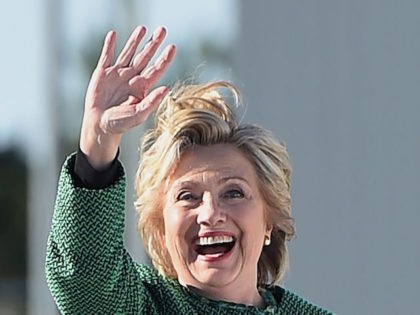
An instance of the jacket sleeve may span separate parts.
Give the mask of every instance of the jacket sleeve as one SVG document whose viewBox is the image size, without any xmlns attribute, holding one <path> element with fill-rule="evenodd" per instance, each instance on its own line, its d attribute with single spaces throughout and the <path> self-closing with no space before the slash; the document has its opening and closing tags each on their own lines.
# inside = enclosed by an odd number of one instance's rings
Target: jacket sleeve
<svg viewBox="0 0 420 315">
<path fill-rule="evenodd" d="M 95 190 L 77 187 L 74 184 L 73 172 L 75 155 L 71 155 L 66 161 L 60 175 L 51 231 L 49 237 L 47 246 L 46 269 L 47 282 L 58 307 L 62 314 L 96 314 L 139 313 L 141 295 L 147 294 L 140 289 L 136 265 L 123 246 L 125 195 L 125 180 L 123 168 L 119 164 L 119 176 L 117 181 L 107 188 Z"/>
</svg>

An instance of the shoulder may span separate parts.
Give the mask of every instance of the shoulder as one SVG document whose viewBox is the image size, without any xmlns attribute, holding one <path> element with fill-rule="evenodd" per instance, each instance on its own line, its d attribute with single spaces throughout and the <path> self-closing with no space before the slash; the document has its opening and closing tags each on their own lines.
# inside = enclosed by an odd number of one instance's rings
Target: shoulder
<svg viewBox="0 0 420 315">
<path fill-rule="evenodd" d="M 330 315 L 334 313 L 325 309 L 307 300 L 296 293 L 282 287 L 278 286 L 272 286 L 265 289 L 272 294 L 272 295 L 276 302 L 277 307 L 280 314 L 287 314 L 322 315 Z"/>
<path fill-rule="evenodd" d="M 180 293 L 180 285 L 176 280 L 170 279 L 162 275 L 153 267 L 138 263 L 136 267 L 139 275 L 139 279 L 142 285 L 147 288 L 150 293 L 159 293 L 159 295 L 166 294 L 174 294 L 174 292 Z"/>
<path fill-rule="evenodd" d="M 155 284 L 159 284 L 164 280 L 163 276 L 158 273 L 158 271 L 154 268 L 144 264 L 137 264 L 136 268 L 139 274 L 140 281 L 144 283 Z"/>
<path fill-rule="evenodd" d="M 211 314 L 209 313 L 206 305 L 200 305 L 200 303 L 187 294 L 185 289 L 181 286 L 177 280 L 167 278 L 159 273 L 155 268 L 141 264 L 137 264 L 137 270 L 139 274 L 140 285 L 143 289 L 144 296 L 147 296 L 147 301 L 149 305 L 155 309 L 155 314 L 195 314 L 197 309 L 203 308 L 205 312 L 200 312 L 198 313 Z"/>
</svg>

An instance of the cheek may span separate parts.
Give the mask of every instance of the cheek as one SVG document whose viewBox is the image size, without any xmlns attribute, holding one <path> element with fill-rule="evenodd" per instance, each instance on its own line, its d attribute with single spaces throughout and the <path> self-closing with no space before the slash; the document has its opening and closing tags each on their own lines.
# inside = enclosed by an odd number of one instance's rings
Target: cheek
<svg viewBox="0 0 420 315">
<path fill-rule="evenodd" d="M 246 209 L 242 209 L 235 217 L 237 224 L 244 234 L 247 241 L 254 244 L 259 243 L 263 239 L 267 229 L 266 226 L 267 226 L 264 211 L 264 209 L 258 204 L 251 203 Z"/>
<path fill-rule="evenodd" d="M 189 223 L 188 217 L 185 215 L 185 211 L 181 211 L 173 207 L 173 208 L 164 210 L 164 231 L 166 240 L 169 246 L 175 242 L 181 240 L 179 239 L 184 239 L 188 229 Z"/>
<path fill-rule="evenodd" d="M 164 220 L 164 229 L 165 235 L 168 240 L 170 240 L 173 235 L 176 235 L 179 228 L 180 223 L 179 225 L 180 220 L 178 215 L 169 209 L 166 209 L 163 216 Z"/>
<path fill-rule="evenodd" d="M 173 264 L 176 264 L 177 259 L 176 258 L 178 255 L 177 251 L 179 240 L 178 236 L 180 233 L 179 229 L 180 229 L 177 216 L 171 211 L 164 211 L 164 230 L 166 247 Z"/>
</svg>

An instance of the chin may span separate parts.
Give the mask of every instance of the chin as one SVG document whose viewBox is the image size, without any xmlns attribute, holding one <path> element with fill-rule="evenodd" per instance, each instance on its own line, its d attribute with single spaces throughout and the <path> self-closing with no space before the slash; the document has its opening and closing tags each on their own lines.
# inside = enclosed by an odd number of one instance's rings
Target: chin
<svg viewBox="0 0 420 315">
<path fill-rule="evenodd" d="M 195 282 L 195 286 L 204 286 L 217 287 L 219 288 L 227 286 L 235 282 L 235 280 L 239 279 L 242 271 L 242 264 L 241 255 L 239 255 L 237 245 L 229 253 L 219 256 L 197 255 L 194 260 L 188 267 L 188 271 L 192 281 Z"/>
<path fill-rule="evenodd" d="M 192 273 L 192 276 L 197 283 L 198 286 L 203 286 L 216 287 L 221 288 L 230 285 L 237 277 L 238 272 L 236 272 L 233 270 L 223 270 L 210 268 L 206 268 L 208 269 L 196 271 Z"/>
</svg>

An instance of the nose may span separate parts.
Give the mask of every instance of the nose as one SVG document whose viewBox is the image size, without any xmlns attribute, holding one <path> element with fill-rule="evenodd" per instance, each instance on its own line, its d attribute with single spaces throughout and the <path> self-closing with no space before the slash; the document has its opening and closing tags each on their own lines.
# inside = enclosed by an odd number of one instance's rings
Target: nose
<svg viewBox="0 0 420 315">
<path fill-rule="evenodd" d="M 215 226 L 226 221 L 226 216 L 223 210 L 219 205 L 216 198 L 210 193 L 205 192 L 203 195 L 201 204 L 198 208 L 197 223 L 200 225 Z"/>
</svg>

